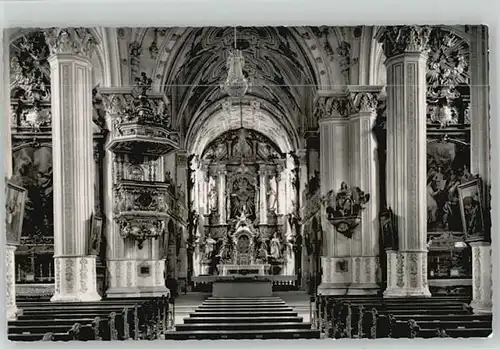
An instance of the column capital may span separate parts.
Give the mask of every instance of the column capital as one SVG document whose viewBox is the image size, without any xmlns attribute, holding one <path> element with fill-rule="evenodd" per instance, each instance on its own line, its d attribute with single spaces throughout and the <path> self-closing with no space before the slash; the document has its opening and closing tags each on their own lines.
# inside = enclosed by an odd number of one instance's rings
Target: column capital
<svg viewBox="0 0 500 349">
<path fill-rule="evenodd" d="M 384 87 L 382 86 L 348 86 L 348 91 L 352 109 L 351 110 L 352 114 L 363 113 L 376 113 L 381 93 Z"/>
<path fill-rule="evenodd" d="M 349 97 L 345 92 L 340 95 L 326 96 L 318 96 L 315 102 L 314 116 L 320 121 L 327 119 L 340 118 L 344 117 L 348 117 L 352 110 L 352 106 Z"/>
<path fill-rule="evenodd" d="M 97 41 L 88 28 L 49 28 L 44 31 L 46 39 L 46 42 L 52 55 L 59 54 L 63 54 L 83 56 L 88 59 L 91 59 L 97 45 Z"/>
<path fill-rule="evenodd" d="M 376 36 L 377 39 L 382 45 L 386 58 L 390 58 L 403 53 L 422 53 L 426 52 L 430 34 L 432 30 L 430 26 L 404 25 L 400 26 L 387 26 L 380 28 Z"/>
</svg>

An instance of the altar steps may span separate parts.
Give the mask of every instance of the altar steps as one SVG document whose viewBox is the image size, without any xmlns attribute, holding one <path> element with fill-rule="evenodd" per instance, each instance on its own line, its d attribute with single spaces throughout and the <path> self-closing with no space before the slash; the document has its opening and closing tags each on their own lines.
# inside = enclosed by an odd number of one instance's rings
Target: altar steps
<svg viewBox="0 0 500 349">
<path fill-rule="evenodd" d="M 198 308 L 185 319 L 183 324 L 176 325 L 175 331 L 166 333 L 166 339 L 183 340 L 218 339 L 293 339 L 320 338 L 320 330 L 313 330 L 310 323 L 303 322 L 303 318 L 298 316 L 298 312 L 288 305 L 278 297 L 242 298 L 219 298 L 209 297 Z"/>
<path fill-rule="evenodd" d="M 256 323 L 264 322 L 269 323 L 282 322 L 287 323 L 294 322 L 303 323 L 303 317 L 293 316 L 252 316 L 230 317 L 222 317 L 218 316 L 214 317 L 204 317 L 193 317 L 185 318 L 184 321 L 185 324 L 205 324 L 225 322 L 244 323 Z"/>
</svg>

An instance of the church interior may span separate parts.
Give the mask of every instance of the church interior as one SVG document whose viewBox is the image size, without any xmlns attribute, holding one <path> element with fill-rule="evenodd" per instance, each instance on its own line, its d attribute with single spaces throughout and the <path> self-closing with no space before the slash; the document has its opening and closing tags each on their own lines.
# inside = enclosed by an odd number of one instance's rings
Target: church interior
<svg viewBox="0 0 500 349">
<path fill-rule="evenodd" d="M 22 28 L 6 30 L 9 46 L 10 106 L 5 106 L 6 278 L 8 338 L 15 341 L 162 339 L 454 337 L 487 337 L 492 331 L 492 274 L 490 227 L 490 166 L 488 29 L 484 26 L 409 26 L 306 27 Z"/>
</svg>

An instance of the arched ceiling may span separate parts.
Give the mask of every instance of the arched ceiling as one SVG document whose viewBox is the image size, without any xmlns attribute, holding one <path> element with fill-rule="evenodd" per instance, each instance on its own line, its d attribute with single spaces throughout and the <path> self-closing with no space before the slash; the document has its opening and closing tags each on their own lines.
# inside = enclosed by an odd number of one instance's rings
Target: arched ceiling
<svg viewBox="0 0 500 349">
<path fill-rule="evenodd" d="M 192 123 L 186 135 L 185 148 L 190 154 L 201 154 L 211 142 L 224 132 L 231 130 L 235 130 L 241 127 L 241 119 L 243 120 L 243 127 L 259 132 L 274 142 L 282 153 L 287 153 L 298 148 L 298 134 L 292 133 L 290 129 L 285 128 L 271 113 L 252 102 L 252 105 L 244 105 L 240 106 L 236 105 L 224 107 L 214 105 Z M 241 111 L 244 116 L 241 118 Z"/>
<path fill-rule="evenodd" d="M 192 132 L 192 125 L 202 125 L 194 121 L 206 114 L 207 109 L 214 109 L 213 104 L 220 108 L 220 101 L 228 96 L 220 88 L 227 76 L 227 56 L 235 43 L 234 27 L 202 27 L 200 28 L 118 28 L 118 36 L 122 42 L 121 47 L 122 57 L 126 54 L 128 58 L 122 58 L 123 65 L 137 72 L 146 71 L 154 80 L 153 86 L 158 91 L 165 92 L 170 99 L 172 105 L 173 125 L 180 128 L 185 140 L 187 128 Z M 268 106 L 267 111 L 270 116 L 277 119 L 275 123 L 292 129 L 291 133 L 296 133 L 299 128 L 299 115 L 305 115 L 312 107 L 311 97 L 317 89 L 330 89 L 334 86 L 345 85 L 345 80 L 335 56 L 340 38 L 333 31 L 327 32 L 311 27 L 237 27 L 236 32 L 236 47 L 241 50 L 245 60 L 244 73 L 253 84 L 247 94 L 250 99 L 259 101 L 263 107 Z M 157 55 L 150 55 L 152 46 Z M 132 52 L 134 47 L 140 49 Z M 136 65 L 133 69 L 131 63 Z"/>
<path fill-rule="evenodd" d="M 253 27 L 249 28 L 238 28 L 236 32 L 236 47 L 241 50 L 245 59 L 244 74 L 251 80 L 252 86 L 249 94 L 257 98 L 264 99 L 274 104 L 284 113 L 292 118 L 305 107 L 302 90 L 307 86 L 317 88 L 319 79 L 316 75 L 315 69 L 304 50 L 303 45 L 293 30 L 282 27 Z M 176 102 L 174 106 L 177 114 L 184 118 L 191 118 L 198 115 L 207 105 L 225 96 L 220 87 L 227 75 L 227 68 L 226 64 L 229 51 L 234 47 L 234 28 L 204 27 L 186 31 L 181 40 L 183 45 L 177 52 L 174 65 L 165 73 L 162 83 L 165 92 L 170 95 L 175 95 Z"/>
</svg>

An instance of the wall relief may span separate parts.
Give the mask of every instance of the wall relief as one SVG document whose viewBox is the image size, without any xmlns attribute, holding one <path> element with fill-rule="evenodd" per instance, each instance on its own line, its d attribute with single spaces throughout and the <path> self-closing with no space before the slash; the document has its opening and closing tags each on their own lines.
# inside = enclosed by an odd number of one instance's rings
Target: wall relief
<svg viewBox="0 0 500 349">
<path fill-rule="evenodd" d="M 325 198 L 327 218 L 332 224 L 338 232 L 349 238 L 353 235 L 353 229 L 357 227 L 361 221 L 361 212 L 370 198 L 370 194 L 363 192 L 359 187 L 348 187 L 347 183 L 343 182 L 340 188 L 336 194 L 332 190 L 327 193 Z"/>
<path fill-rule="evenodd" d="M 432 31 L 429 37 L 429 51 L 427 63 L 427 120 L 428 124 L 442 128 L 470 123 L 469 114 L 470 96 L 469 49 L 468 44 L 463 40 L 452 33 L 435 27 Z"/>
</svg>

